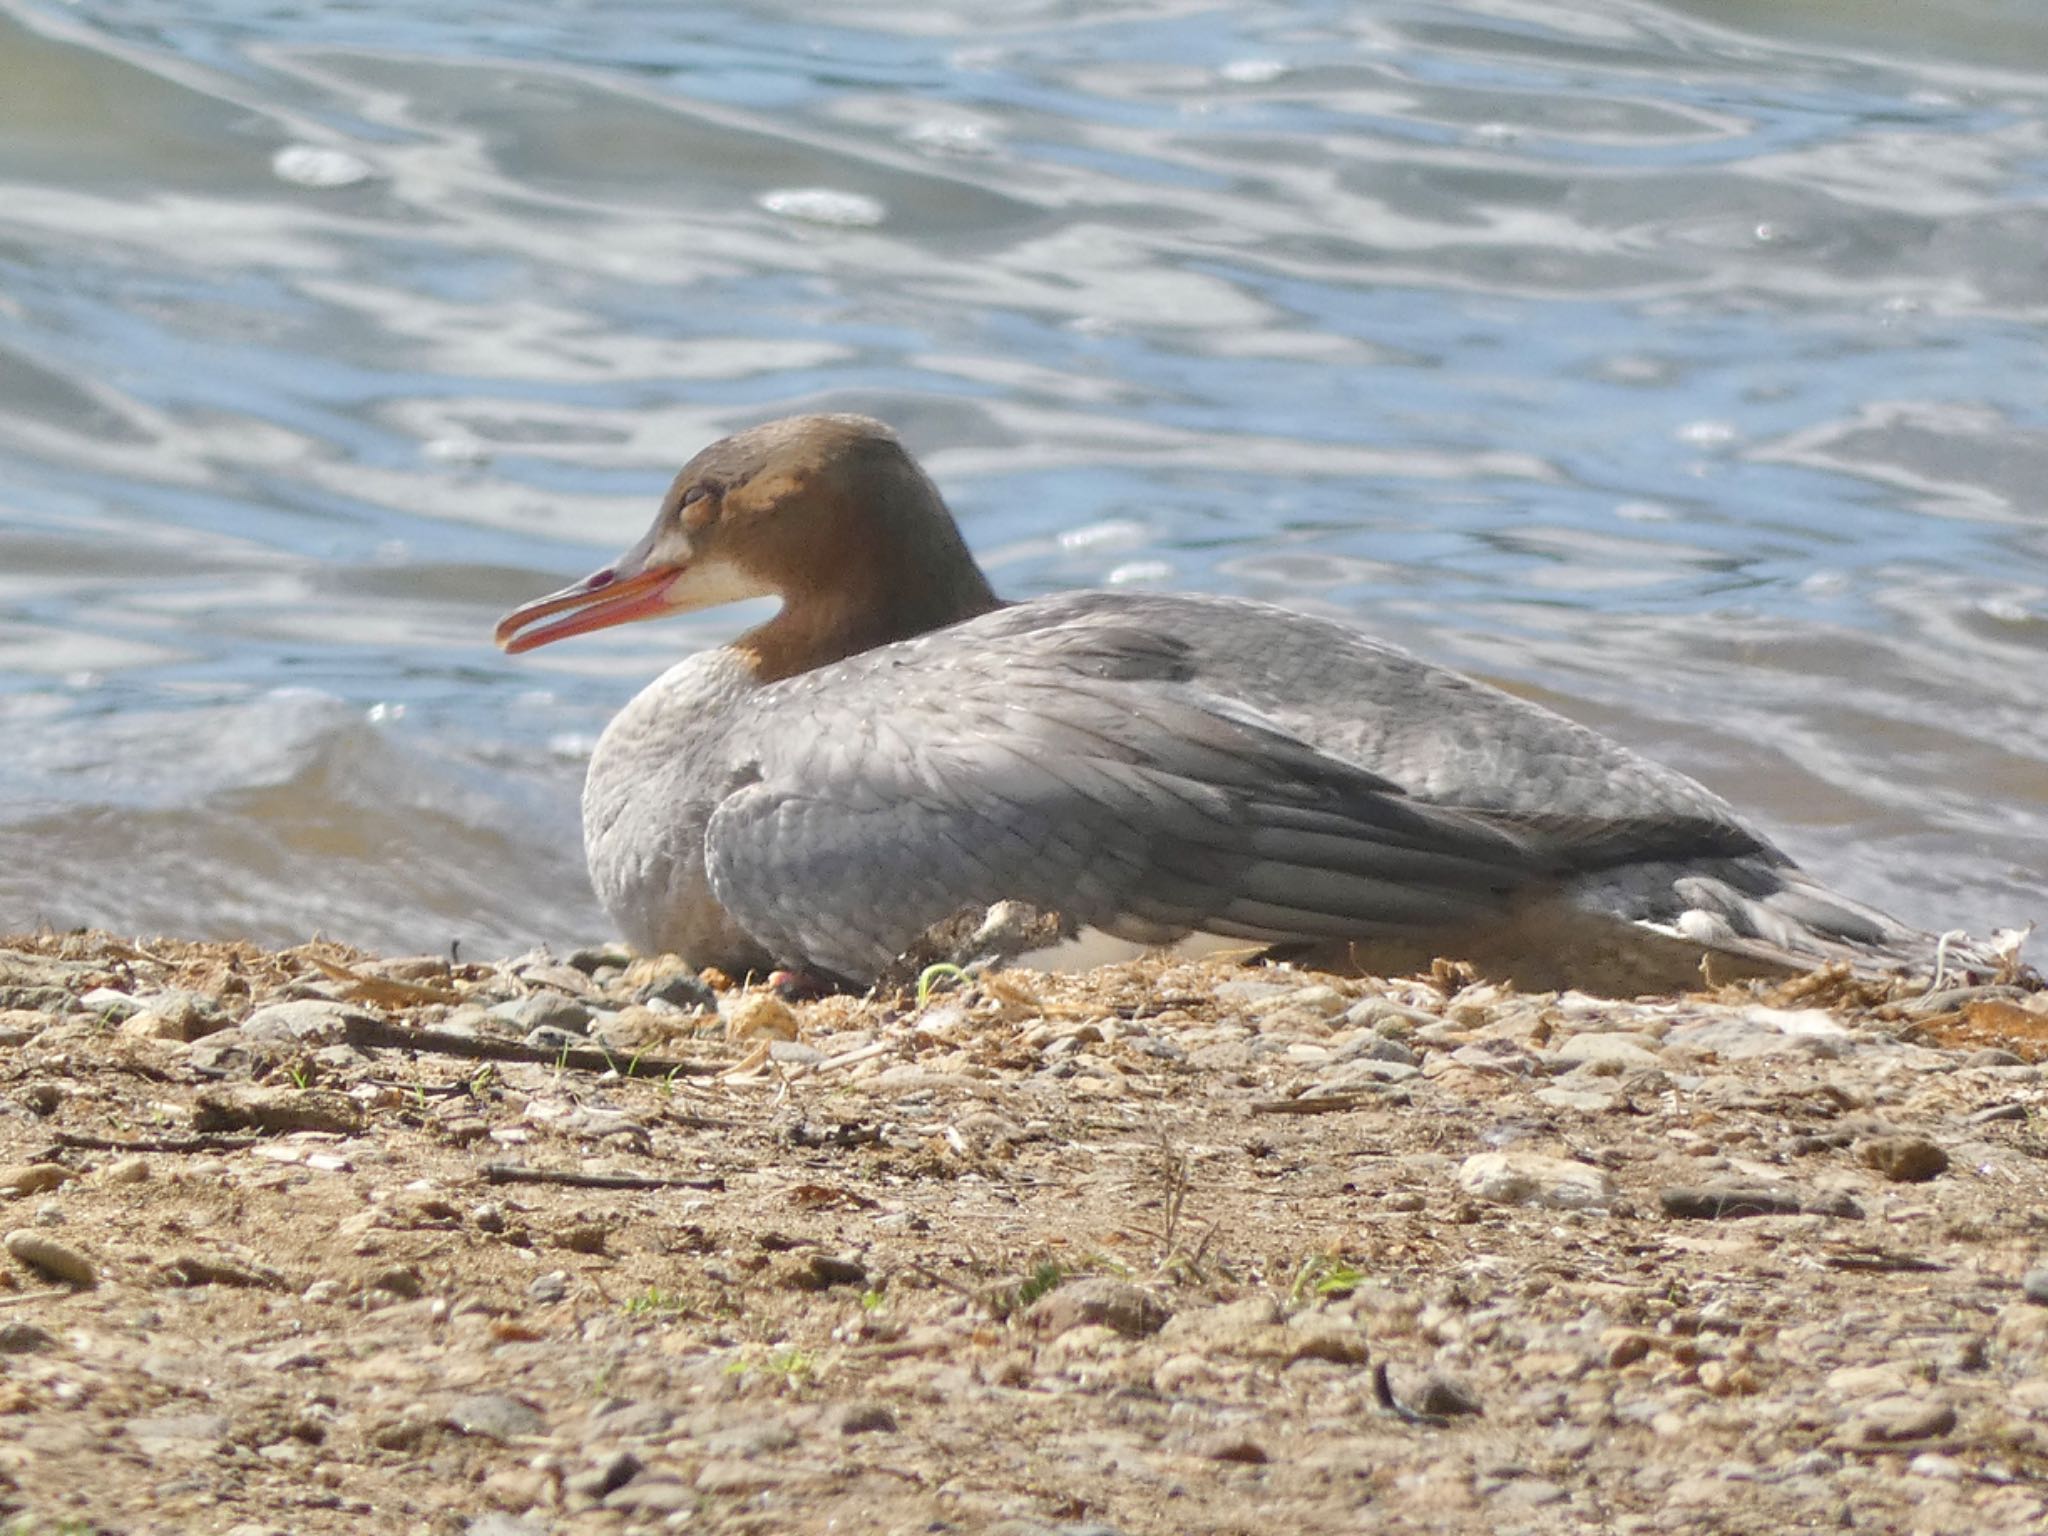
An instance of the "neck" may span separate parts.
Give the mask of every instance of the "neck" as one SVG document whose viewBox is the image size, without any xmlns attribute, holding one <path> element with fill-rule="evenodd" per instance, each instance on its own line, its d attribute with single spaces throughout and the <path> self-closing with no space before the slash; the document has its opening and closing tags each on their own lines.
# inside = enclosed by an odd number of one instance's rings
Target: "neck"
<svg viewBox="0 0 2048 1536">
<path fill-rule="evenodd" d="M 938 630 L 1003 606 L 966 546 L 936 490 L 906 458 L 912 480 L 867 503 L 865 516 L 840 524 L 858 530 L 858 536 L 813 550 L 783 585 L 784 604 L 777 616 L 741 637 L 737 645 L 763 684 L 798 674 L 874 648 Z"/>
</svg>

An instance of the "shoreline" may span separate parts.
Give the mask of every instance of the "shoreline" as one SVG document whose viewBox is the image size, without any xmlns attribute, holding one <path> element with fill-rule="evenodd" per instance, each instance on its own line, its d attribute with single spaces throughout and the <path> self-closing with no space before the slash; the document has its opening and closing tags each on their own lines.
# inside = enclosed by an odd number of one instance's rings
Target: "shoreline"
<svg viewBox="0 0 2048 1536">
<path fill-rule="evenodd" d="M 559 1531 L 963 1529 L 1011 1531 L 1712 1531 L 1816 1526 L 2020 1530 L 2048 1520 L 2047 993 L 1991 986 L 1934 996 L 1835 976 L 1638 1002 L 1515 992 L 1458 978 L 1338 978 L 1285 968 L 1148 960 L 1069 977 L 1000 971 L 923 1004 L 707 988 L 675 962 L 616 963 L 606 950 L 463 965 L 350 950 L 44 935 L 0 939 L 0 1184 L 10 1256 L 0 1263 L 0 1505 L 10 1517 L 142 1531 L 361 1531 L 364 1519 L 497 1536 Z"/>
</svg>

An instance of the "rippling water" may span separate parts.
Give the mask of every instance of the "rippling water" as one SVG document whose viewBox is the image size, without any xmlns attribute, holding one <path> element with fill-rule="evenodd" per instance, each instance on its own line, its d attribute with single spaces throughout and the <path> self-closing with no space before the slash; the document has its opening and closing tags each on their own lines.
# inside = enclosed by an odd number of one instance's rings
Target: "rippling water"
<svg viewBox="0 0 2048 1536">
<path fill-rule="evenodd" d="M 498 612 L 602 561 L 638 534 L 674 465 L 719 432 L 794 409 L 862 409 L 896 422 L 947 488 L 972 540 L 1013 594 L 1108 582 L 1236 591 L 1324 609 L 1557 706 L 1711 781 L 1838 884 L 1934 928 L 2048 918 L 2048 388 L 2048 11 L 1985 0 L 1934 8 L 1569 0 L 1259 6 L 887 3 L 861 8 L 507 0 L 421 19 L 416 6 L 0 0 L 0 806 L 0 929 L 36 923 L 488 951 L 604 935 L 582 876 L 574 807 L 583 754 L 611 711 L 679 652 L 730 635 L 743 615 L 628 629 L 511 661 L 489 648 Z"/>
</svg>

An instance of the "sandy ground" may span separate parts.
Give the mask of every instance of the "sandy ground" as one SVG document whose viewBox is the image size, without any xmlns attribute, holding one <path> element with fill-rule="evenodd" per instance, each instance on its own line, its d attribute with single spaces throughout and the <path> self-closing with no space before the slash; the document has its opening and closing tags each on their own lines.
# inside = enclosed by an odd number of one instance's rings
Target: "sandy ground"
<svg viewBox="0 0 2048 1536">
<path fill-rule="evenodd" d="M 2023 1532 L 2048 1528 L 2047 994 L 1997 985 L 1922 996 L 1844 981 L 1623 1004 L 1466 985 L 1454 972 L 1396 982 L 1157 961 L 1059 979 L 1005 971 L 929 997 L 796 1003 L 598 952 L 485 965 L 74 935 L 0 939 L 0 1530 L 11 1532 L 943 1532 Z"/>
</svg>

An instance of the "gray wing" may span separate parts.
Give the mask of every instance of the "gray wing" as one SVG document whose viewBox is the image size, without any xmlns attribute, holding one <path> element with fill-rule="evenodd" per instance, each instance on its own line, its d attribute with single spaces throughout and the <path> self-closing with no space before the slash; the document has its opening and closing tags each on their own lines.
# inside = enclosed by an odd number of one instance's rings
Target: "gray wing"
<svg viewBox="0 0 2048 1536">
<path fill-rule="evenodd" d="M 1068 924 L 1161 941 L 1197 930 L 1269 943 L 1352 939 L 1483 921 L 1557 866 L 1523 839 L 1467 813 L 1419 804 L 1373 772 L 1326 754 L 1240 705 L 1189 683 L 1182 642 L 1146 630 L 1026 631 L 995 651 L 941 634 L 849 660 L 762 691 L 733 733 L 732 782 L 706 829 L 706 862 L 716 899 L 775 955 L 854 979 L 873 975 L 933 924 L 1006 898 L 1058 913 Z"/>
</svg>

